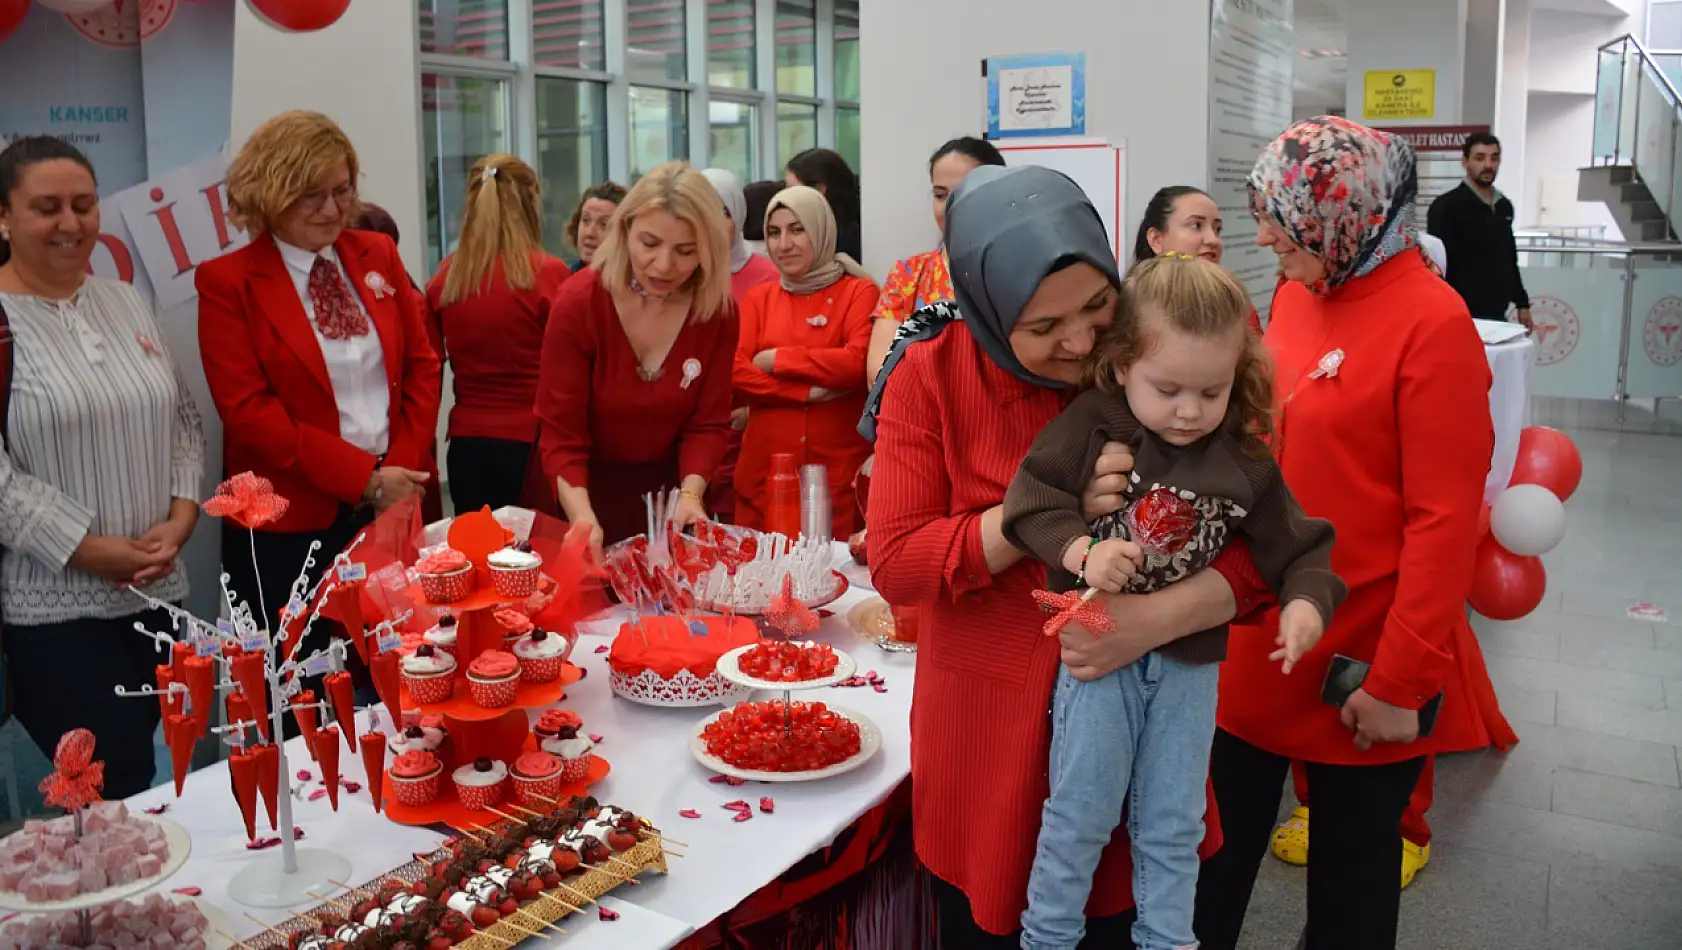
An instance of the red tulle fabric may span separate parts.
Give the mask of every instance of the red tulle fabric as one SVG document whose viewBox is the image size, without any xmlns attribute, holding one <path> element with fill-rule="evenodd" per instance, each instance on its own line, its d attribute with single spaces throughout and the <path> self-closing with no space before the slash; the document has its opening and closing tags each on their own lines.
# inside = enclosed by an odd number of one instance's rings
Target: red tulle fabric
<svg viewBox="0 0 1682 950">
<path fill-rule="evenodd" d="M 217 489 L 216 494 L 202 505 L 204 512 L 210 516 L 227 518 L 248 529 L 255 529 L 278 520 L 287 510 L 289 503 L 287 499 L 275 493 L 272 482 L 250 472 L 244 472 L 224 481 Z"/>
<path fill-rule="evenodd" d="M 96 740 L 93 733 L 85 729 L 73 729 L 61 738 L 55 752 L 54 761 L 55 770 L 41 782 L 39 788 L 47 804 L 77 811 L 101 799 L 103 783 L 103 762 L 92 761 Z"/>
<path fill-rule="evenodd" d="M 798 639 L 815 630 L 819 624 L 819 619 L 813 611 L 794 597 L 792 575 L 785 575 L 780 592 L 767 604 L 766 617 L 770 624 L 783 632 L 791 639 Z"/>
<path fill-rule="evenodd" d="M 1082 592 L 1056 593 L 1037 589 L 1032 595 L 1043 610 L 1051 615 L 1044 625 L 1044 634 L 1048 637 L 1057 637 L 1070 622 L 1078 623 L 1094 635 L 1114 632 L 1116 628 L 1104 607 L 1095 600 L 1082 602 Z"/>
</svg>

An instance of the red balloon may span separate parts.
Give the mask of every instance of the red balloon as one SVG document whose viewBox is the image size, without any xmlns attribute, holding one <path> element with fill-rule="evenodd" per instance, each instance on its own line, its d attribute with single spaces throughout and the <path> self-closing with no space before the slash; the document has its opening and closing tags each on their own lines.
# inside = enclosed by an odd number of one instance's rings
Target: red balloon
<svg viewBox="0 0 1682 950">
<path fill-rule="evenodd" d="M 4 40 L 17 30 L 27 16 L 31 5 L 31 0 L 0 0 L 0 40 Z"/>
<path fill-rule="evenodd" d="M 351 0 L 247 0 L 256 13 L 278 29 L 303 32 L 320 30 L 330 26 L 342 17 L 348 8 Z"/>
<path fill-rule="evenodd" d="M 1581 456 L 1571 439 L 1560 431 L 1544 426 L 1532 426 L 1521 430 L 1515 468 L 1509 485 L 1537 484 L 1547 488 L 1563 501 L 1568 500 L 1580 484 L 1582 473 Z"/>
<path fill-rule="evenodd" d="M 1480 544 L 1475 556 L 1473 582 L 1468 600 L 1472 608 L 1484 616 L 1497 621 L 1515 620 L 1532 612 L 1540 603 L 1546 588 L 1546 573 L 1540 558 L 1515 555 L 1501 547 L 1493 537 L 1486 537 Z"/>
</svg>

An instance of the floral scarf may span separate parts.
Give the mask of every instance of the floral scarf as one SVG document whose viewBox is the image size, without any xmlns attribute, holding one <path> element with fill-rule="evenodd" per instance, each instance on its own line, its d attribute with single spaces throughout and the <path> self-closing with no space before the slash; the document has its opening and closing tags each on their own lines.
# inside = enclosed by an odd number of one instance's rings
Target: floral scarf
<svg viewBox="0 0 1682 950">
<path fill-rule="evenodd" d="M 1280 227 L 1292 241 L 1325 263 L 1326 277 L 1307 289 L 1324 296 L 1407 252 L 1424 255 L 1416 225 L 1417 169 L 1413 150 L 1403 139 L 1339 117 L 1324 116 L 1297 122 L 1264 150 L 1248 180 L 1252 213 Z"/>
</svg>

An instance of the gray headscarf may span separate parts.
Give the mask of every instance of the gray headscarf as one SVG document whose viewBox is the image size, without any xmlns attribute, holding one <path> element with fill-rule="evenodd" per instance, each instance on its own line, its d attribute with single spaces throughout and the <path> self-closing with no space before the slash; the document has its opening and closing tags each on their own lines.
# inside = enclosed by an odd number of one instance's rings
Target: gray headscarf
<svg viewBox="0 0 1682 950">
<path fill-rule="evenodd" d="M 1073 259 L 1098 268 L 1117 287 L 1122 283 L 1112 247 L 1100 216 L 1080 187 L 1064 174 L 1038 166 L 981 166 L 968 173 L 952 196 L 946 212 L 945 239 L 956 304 L 937 304 L 914 313 L 900 328 L 868 398 L 859 429 L 864 438 L 874 441 L 876 417 L 887 380 L 908 346 L 938 336 L 952 321 L 961 319 L 989 357 L 998 367 L 1038 387 L 1067 388 L 1067 383 L 1033 374 L 1016 358 L 1008 340 L 1024 308 L 1046 276 Z"/>
<path fill-rule="evenodd" d="M 743 235 L 743 224 L 747 215 L 745 193 L 737 177 L 730 171 L 718 168 L 709 168 L 702 172 L 712 185 L 724 204 L 732 224 L 731 273 L 739 272 L 749 261 L 752 253 L 746 244 Z"/>
</svg>

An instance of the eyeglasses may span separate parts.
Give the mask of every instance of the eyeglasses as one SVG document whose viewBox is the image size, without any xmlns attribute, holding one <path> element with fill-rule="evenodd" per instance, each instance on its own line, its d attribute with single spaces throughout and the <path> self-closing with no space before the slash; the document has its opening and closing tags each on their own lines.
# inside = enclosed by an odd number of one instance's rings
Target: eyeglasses
<svg viewBox="0 0 1682 950">
<path fill-rule="evenodd" d="M 352 184 L 348 183 L 330 191 L 319 190 L 306 193 L 299 198 L 297 203 L 302 210 L 310 214 L 319 213 L 325 205 L 329 197 L 333 199 L 335 206 L 342 210 L 357 198 L 357 188 Z"/>
</svg>

